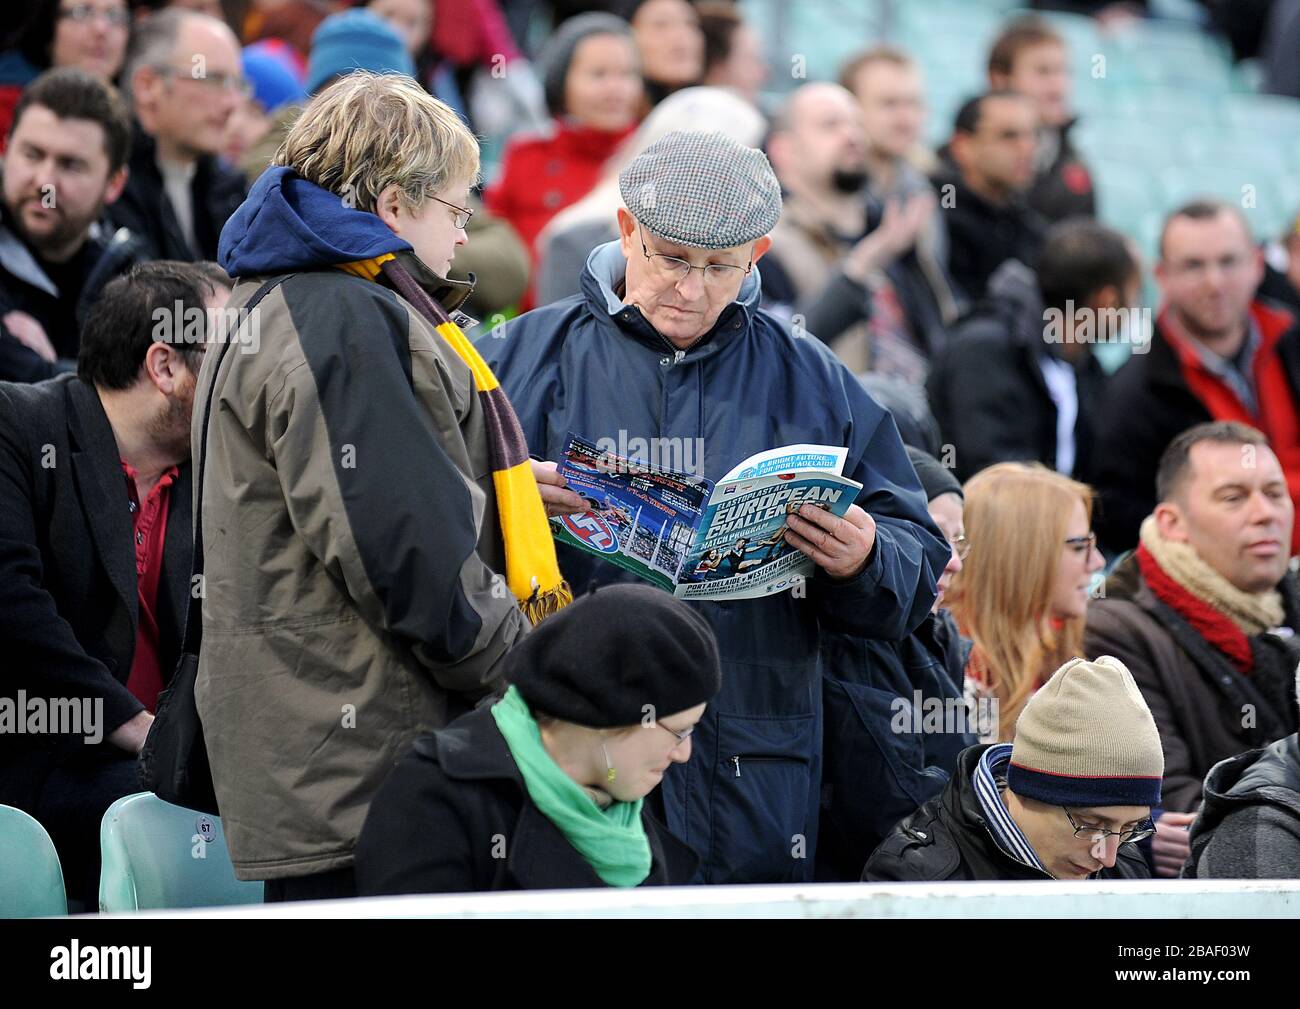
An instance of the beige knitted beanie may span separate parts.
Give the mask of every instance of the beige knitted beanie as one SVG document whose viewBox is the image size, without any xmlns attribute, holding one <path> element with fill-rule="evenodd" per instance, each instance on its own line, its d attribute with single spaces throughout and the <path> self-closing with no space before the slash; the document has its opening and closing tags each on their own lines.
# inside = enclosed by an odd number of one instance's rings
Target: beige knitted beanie
<svg viewBox="0 0 1300 1009">
<path fill-rule="evenodd" d="M 1116 658 L 1104 656 L 1092 661 L 1075 658 L 1063 665 L 1027 702 L 1017 722 L 1007 782 L 1016 794 L 1050 804 L 1075 807 L 1159 805 L 1164 760 L 1157 726 L 1128 668 Z"/>
</svg>

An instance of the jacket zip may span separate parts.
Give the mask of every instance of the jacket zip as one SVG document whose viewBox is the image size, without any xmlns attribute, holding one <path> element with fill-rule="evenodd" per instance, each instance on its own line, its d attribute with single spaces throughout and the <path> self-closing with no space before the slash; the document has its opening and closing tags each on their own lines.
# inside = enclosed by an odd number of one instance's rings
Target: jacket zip
<svg viewBox="0 0 1300 1009">
<path fill-rule="evenodd" d="M 735 769 L 733 777 L 741 778 L 741 758 L 749 762 L 770 763 L 774 762 L 805 763 L 806 761 L 802 758 L 795 756 L 761 755 L 740 754 L 729 757 L 729 762 L 733 763 Z"/>
<path fill-rule="evenodd" d="M 707 333 L 698 338 L 685 348 L 681 349 L 676 347 L 656 330 L 656 335 L 664 346 L 673 356 L 673 364 L 680 363 L 688 351 L 692 349 L 702 340 Z"/>
</svg>

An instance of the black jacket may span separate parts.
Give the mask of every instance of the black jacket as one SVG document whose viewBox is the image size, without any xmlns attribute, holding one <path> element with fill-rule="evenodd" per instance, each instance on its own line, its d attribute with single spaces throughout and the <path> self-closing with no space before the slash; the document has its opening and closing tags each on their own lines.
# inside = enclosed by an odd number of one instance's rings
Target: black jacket
<svg viewBox="0 0 1300 1009">
<path fill-rule="evenodd" d="M 1300 878 L 1300 736 L 1294 733 L 1263 748 L 1243 753 L 1215 765 L 1205 779 L 1204 804 L 1190 831 L 1191 854 L 1183 871 L 1184 878 L 1249 878 L 1253 879 Z"/>
<path fill-rule="evenodd" d="M 945 443 L 953 445 L 956 474 L 963 481 L 987 466 L 1002 461 L 1038 461 L 1055 470 L 1057 458 L 1057 408 L 1042 372 L 1044 359 L 1065 360 L 1059 346 L 1045 342 L 1043 307 L 1031 270 L 1017 262 L 1003 264 L 991 279 L 986 296 L 955 325 L 943 350 L 934 358 L 925 390 Z M 1088 347 L 1079 361 L 1073 363 L 1079 408 L 1074 429 L 1076 454 L 1072 472 L 1078 479 L 1088 479 L 1095 413 L 1105 381 L 1104 371 Z"/>
<path fill-rule="evenodd" d="M 1050 164 L 1038 176 L 1026 196 L 1026 202 L 1048 222 L 1053 223 L 1077 216 L 1095 217 L 1096 211 L 1095 194 L 1090 173 L 1070 140 L 1069 134 L 1077 120 L 1073 120 L 1041 139 L 1042 143 L 1055 145 L 1055 154 Z"/>
<path fill-rule="evenodd" d="M 142 710 L 142 705 L 125 687 L 134 655 L 138 622 L 138 594 L 132 526 L 126 486 L 114 435 L 94 388 L 70 374 L 36 385 L 0 384 L 0 656 L 0 697 L 14 698 L 20 689 L 29 698 L 89 698 L 103 702 L 103 748 L 108 734 Z M 189 592 L 192 552 L 190 467 L 186 463 L 171 488 L 163 564 L 157 600 L 162 675 L 167 680 L 179 656 Z M 46 775 L 70 751 L 85 753 L 82 737 L 35 736 L 0 733 L 0 802 L 29 809 Z"/>
<path fill-rule="evenodd" d="M 970 304 L 982 297 L 993 273 L 1008 259 L 1016 259 L 1027 266 L 1034 267 L 1045 236 L 1047 225 L 1043 218 L 1022 199 L 1017 198 L 1002 206 L 994 206 L 972 191 L 954 170 L 936 177 L 935 184 L 948 229 L 949 243 L 949 273 L 960 297 Z"/>
<path fill-rule="evenodd" d="M 1255 294 L 1256 298 L 1295 314 L 1300 313 L 1300 292 L 1291 282 L 1287 273 L 1277 269 L 1266 260 L 1264 266 L 1264 276 Z"/>
<path fill-rule="evenodd" d="M 355 869 L 359 895 L 601 887 L 605 885 L 594 869 L 529 798 L 520 772 L 487 705 L 462 716 L 444 729 L 421 736 L 393 770 L 373 800 L 355 850 Z M 687 884 L 699 865 L 694 851 L 668 833 L 643 807 L 642 816 L 652 853 L 651 873 L 642 885 Z"/>
<path fill-rule="evenodd" d="M 1121 559 L 1106 579 L 1102 596 L 1089 604 L 1083 647 L 1087 656 L 1113 655 L 1126 664 L 1144 697 L 1159 731 L 1164 754 L 1163 807 L 1178 812 L 1193 811 L 1201 798 L 1203 779 L 1215 764 L 1247 749 L 1263 746 L 1300 728 L 1294 692 L 1295 671 L 1300 661 L 1300 639 L 1266 632 L 1248 637 L 1253 663 L 1248 675 L 1241 674 L 1222 652 L 1209 643 L 1190 623 L 1155 596 L 1143 577 L 1134 554 Z M 1284 626 L 1300 630 L 1300 584 L 1290 572 L 1276 586 L 1284 605 Z"/>
<path fill-rule="evenodd" d="M 899 823 L 870 857 L 862 877 L 863 881 L 923 881 L 1028 880 L 1050 878 L 1046 874 L 1014 860 L 998 847 L 990 832 L 971 780 L 975 769 L 988 745 L 977 745 L 964 750 L 958 759 L 957 771 L 940 796 L 929 801 Z M 1115 867 L 1102 869 L 1092 878 L 1147 878 L 1151 875 L 1146 862 L 1134 845 L 1121 846 Z"/>
<path fill-rule="evenodd" d="M 0 321 L 0 381 L 37 382 L 74 369 L 80 342 L 80 330 L 90 306 L 98 297 L 105 284 L 143 258 L 142 244 L 125 228 L 114 229 L 105 222 L 93 226 L 77 259 L 84 269 L 80 291 L 76 293 L 74 306 L 67 303 L 72 292 L 59 290 L 15 230 L 6 214 L 0 221 L 0 317 L 17 309 L 39 321 L 59 356 L 58 362 L 49 362 L 13 337 Z M 70 314 L 75 322 L 67 323 Z"/>
<path fill-rule="evenodd" d="M 816 869 L 817 880 L 860 880 L 865 860 L 899 820 L 942 792 L 956 767 L 959 754 L 978 740 L 966 718 L 963 688 L 966 649 L 950 616 L 945 611 L 927 616 L 917 630 L 900 642 L 829 635 L 823 646 L 824 771 Z"/>
<path fill-rule="evenodd" d="M 1119 553 L 1137 546 L 1140 523 L 1156 507 L 1155 475 L 1162 453 L 1175 436 L 1191 426 L 1214 419 L 1204 404 L 1197 398 L 1183 376 L 1176 353 L 1164 333 L 1163 323 L 1157 320 L 1148 352 L 1134 355 L 1108 381 L 1099 416 L 1108 420 L 1098 424 L 1094 445 L 1092 481 L 1101 500 L 1093 523 L 1107 553 Z M 1300 327 L 1293 325 L 1277 344 L 1294 400 L 1300 404 Z M 1252 312 L 1281 313 L 1281 309 L 1255 303 Z"/>
<path fill-rule="evenodd" d="M 108 208 L 109 217 L 118 225 L 128 228 L 144 242 L 146 258 L 188 261 L 217 259 L 220 232 L 228 219 L 243 202 L 247 194 L 247 184 L 243 175 L 211 155 L 200 158 L 191 185 L 194 210 L 194 229 L 198 249 L 191 249 L 186 241 L 175 213 L 166 195 L 156 157 L 156 141 L 136 124 L 129 166 L 130 172 L 127 184 L 120 198 Z"/>
</svg>

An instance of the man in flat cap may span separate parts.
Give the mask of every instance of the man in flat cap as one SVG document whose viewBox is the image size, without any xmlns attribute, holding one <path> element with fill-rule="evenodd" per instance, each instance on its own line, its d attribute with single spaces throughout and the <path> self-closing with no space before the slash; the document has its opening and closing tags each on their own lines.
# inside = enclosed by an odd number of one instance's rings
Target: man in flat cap
<svg viewBox="0 0 1300 1009">
<path fill-rule="evenodd" d="M 714 481 L 756 452 L 802 442 L 846 447 L 845 473 L 864 487 L 844 519 L 808 504 L 789 517 L 787 538 L 817 563 L 816 575 L 792 592 L 738 601 L 693 603 L 711 624 L 719 641 L 724 673 L 722 692 L 697 727 L 690 762 L 667 770 L 661 792 L 667 826 L 703 857 L 699 881 L 712 883 L 795 882 L 812 879 L 821 779 L 821 637 L 830 630 L 871 638 L 901 639 L 927 615 L 950 551 L 926 512 L 926 501 L 891 418 L 820 342 L 799 334 L 760 308 L 759 263 L 782 209 L 778 183 L 765 156 L 718 133 L 676 131 L 659 140 L 626 167 L 620 177 L 619 239 L 592 250 L 581 278 L 582 293 L 525 314 L 486 335 L 478 345 L 512 400 L 534 457 L 559 459 L 567 433 L 624 444 L 635 437 L 667 450 L 693 445 L 699 475 Z M 560 548 L 561 566 L 574 586 L 629 580 L 629 573 L 594 556 Z M 566 488 L 552 461 L 533 465 L 550 515 L 582 511 L 582 499 Z"/>
</svg>

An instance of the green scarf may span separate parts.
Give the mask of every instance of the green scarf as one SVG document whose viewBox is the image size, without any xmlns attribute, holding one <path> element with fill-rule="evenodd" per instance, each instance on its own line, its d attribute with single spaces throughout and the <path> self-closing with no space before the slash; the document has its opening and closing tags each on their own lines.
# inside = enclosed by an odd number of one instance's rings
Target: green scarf
<svg viewBox="0 0 1300 1009">
<path fill-rule="evenodd" d="M 502 699 L 493 705 L 491 712 L 520 770 L 529 796 L 539 809 L 564 835 L 607 885 L 619 887 L 638 886 L 649 875 L 652 861 L 649 843 L 641 817 L 643 799 L 632 802 L 614 801 L 608 809 L 601 810 L 590 796 L 556 764 L 544 747 L 538 726 L 521 694 L 512 685 Z"/>
</svg>

